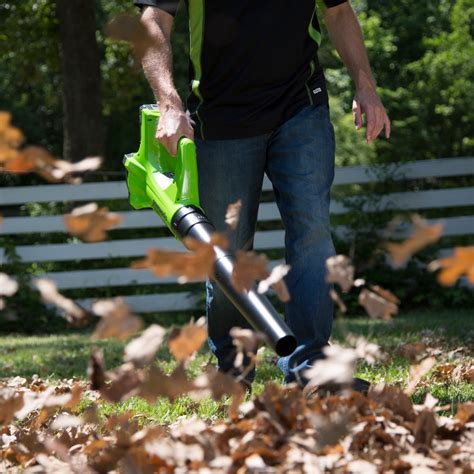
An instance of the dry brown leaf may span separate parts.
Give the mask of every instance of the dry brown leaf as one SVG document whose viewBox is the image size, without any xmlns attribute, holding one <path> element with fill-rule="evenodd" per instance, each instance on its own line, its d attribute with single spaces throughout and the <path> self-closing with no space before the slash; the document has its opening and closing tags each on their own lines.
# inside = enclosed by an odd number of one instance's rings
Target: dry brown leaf
<svg viewBox="0 0 474 474">
<path fill-rule="evenodd" d="M 56 183 L 66 181 L 75 185 L 81 181 L 73 175 L 80 173 L 97 170 L 102 164 L 102 157 L 89 157 L 76 163 L 71 163 L 64 160 L 57 159 L 44 148 L 36 146 L 29 146 L 11 155 L 4 165 L 5 170 L 13 173 L 28 172 L 35 172 L 50 182 Z"/>
<path fill-rule="evenodd" d="M 252 289 L 257 281 L 264 280 L 269 277 L 270 274 L 268 270 L 268 260 L 266 256 L 252 251 L 237 250 L 235 254 L 236 258 L 232 274 L 232 283 L 237 291 L 242 292 Z"/>
<path fill-rule="evenodd" d="M 193 353 L 200 349 L 207 338 L 207 331 L 206 318 L 202 316 L 198 321 L 190 323 L 176 330 L 169 337 L 168 344 L 171 354 L 180 362 L 187 360 Z"/>
<path fill-rule="evenodd" d="M 305 371 L 304 376 L 313 381 L 320 387 L 327 385 L 350 386 L 353 382 L 353 376 L 357 360 L 357 353 L 352 349 L 343 348 L 336 345 L 325 346 L 323 350 L 325 357 L 324 359 L 314 361 L 311 368 Z"/>
<path fill-rule="evenodd" d="M 261 334 L 249 329 L 246 329 L 235 327 L 230 330 L 230 335 L 232 338 L 233 344 L 236 348 L 237 353 L 234 362 L 234 367 L 240 368 L 244 366 L 245 359 L 248 358 L 250 365 L 254 366 L 256 361 L 256 355 L 259 347 L 265 343 L 266 339 L 265 335 Z"/>
<path fill-rule="evenodd" d="M 443 234 L 444 224 L 440 223 L 429 226 L 426 221 L 419 216 L 415 215 L 412 218 L 414 228 L 412 234 L 408 239 L 401 243 L 386 243 L 385 246 L 390 254 L 393 268 L 401 268 L 410 257 L 427 246 L 438 241 Z"/>
<path fill-rule="evenodd" d="M 405 389 L 405 393 L 410 396 L 414 393 L 418 384 L 423 377 L 435 366 L 436 360 L 434 357 L 428 357 L 416 365 L 412 365 L 410 368 L 410 373 L 409 382 L 407 388 Z"/>
<path fill-rule="evenodd" d="M 436 419 L 434 414 L 431 410 L 425 409 L 418 415 L 416 420 L 414 429 L 415 443 L 416 446 L 421 446 L 429 448 L 431 447 L 437 428 L 437 424 Z"/>
<path fill-rule="evenodd" d="M 433 261 L 427 268 L 431 271 L 441 270 L 438 275 L 438 282 L 444 286 L 453 286 L 461 276 L 465 275 L 470 283 L 474 286 L 474 246 L 469 246 L 467 247 L 459 247 L 455 248 L 452 256 Z"/>
<path fill-rule="evenodd" d="M 138 367 L 142 367 L 152 362 L 155 356 L 155 355 L 162 343 L 166 332 L 165 329 L 158 325 L 152 325 L 146 329 L 141 336 L 129 342 L 124 350 L 124 362 L 131 362 Z"/>
<path fill-rule="evenodd" d="M 214 369 L 196 378 L 194 382 L 194 390 L 198 390 L 199 392 L 209 393 L 215 401 L 220 401 L 225 396 L 232 396 L 232 402 L 228 409 L 228 413 L 231 419 L 235 419 L 238 413 L 238 409 L 245 396 L 245 390 L 242 385 L 235 378 L 228 374 Z M 197 398 L 199 399 L 203 394 L 203 393 Z M 193 397 L 193 393 L 191 393 L 191 397 Z"/>
<path fill-rule="evenodd" d="M 91 203 L 74 209 L 71 213 L 64 216 L 65 227 L 70 234 L 76 236 L 86 242 L 94 242 L 106 240 L 106 231 L 118 225 L 122 222 L 122 217 L 118 214 L 109 212 L 107 207 L 99 208 L 96 203 Z"/>
<path fill-rule="evenodd" d="M 397 304 L 384 298 L 383 296 L 367 289 L 363 289 L 359 294 L 358 303 L 364 307 L 371 318 L 377 319 L 381 319 L 384 321 L 390 321 L 393 315 L 398 314 L 398 308 Z"/>
<path fill-rule="evenodd" d="M 162 396 L 167 397 L 170 401 L 174 401 L 177 398 L 190 392 L 195 389 L 194 384 L 187 377 L 183 364 L 179 364 L 175 370 L 170 375 L 166 375 L 161 369 L 154 365 L 150 366 L 140 389 L 139 395 L 150 403 L 156 402 L 157 397 Z"/>
<path fill-rule="evenodd" d="M 382 286 L 376 285 L 370 285 L 370 290 L 377 294 L 386 300 L 398 306 L 401 302 L 398 298 L 398 297 L 388 290 L 381 287 Z"/>
<path fill-rule="evenodd" d="M 23 397 L 23 393 L 8 387 L 0 387 L 0 426 L 9 424 L 14 418 L 16 412 L 23 408 L 24 404 Z"/>
<path fill-rule="evenodd" d="M 226 210 L 225 221 L 230 230 L 235 230 L 238 224 L 239 220 L 242 203 L 241 199 L 240 199 L 234 203 L 230 204 Z"/>
<path fill-rule="evenodd" d="M 369 398 L 370 398 L 378 402 L 379 404 L 388 408 L 394 413 L 401 416 L 408 421 L 415 421 L 415 413 L 410 399 L 407 394 L 400 390 L 399 388 L 382 384 L 372 386 L 369 390 Z"/>
<path fill-rule="evenodd" d="M 344 293 L 350 290 L 354 283 L 354 268 L 349 258 L 344 255 L 337 255 L 326 259 L 326 266 L 327 272 L 326 277 L 326 281 L 330 283 L 337 283 L 341 288 Z"/>
<path fill-rule="evenodd" d="M 149 32 L 145 24 L 140 21 L 140 17 L 128 14 L 122 14 L 113 18 L 108 24 L 105 29 L 106 35 L 112 39 L 126 41 L 130 43 L 133 49 L 135 64 L 136 68 L 140 66 L 142 59 L 148 48 L 154 45 L 155 41 L 153 37 Z"/>
<path fill-rule="evenodd" d="M 59 309 L 61 310 L 63 316 L 71 325 L 78 326 L 82 326 L 88 322 L 89 314 L 87 311 L 71 299 L 67 298 L 58 292 L 56 284 L 53 281 L 45 279 L 37 279 L 33 283 L 39 291 L 44 302 L 55 305 Z"/>
<path fill-rule="evenodd" d="M 410 363 L 418 362 L 422 357 L 423 359 L 429 347 L 427 344 L 419 342 L 415 343 L 407 343 L 402 345 L 397 349 L 397 353 L 404 357 L 408 359 Z"/>
<path fill-rule="evenodd" d="M 259 282 L 258 287 L 258 293 L 266 293 L 271 286 L 275 290 L 278 297 L 282 302 L 286 302 L 290 301 L 290 295 L 287 287 L 285 281 L 282 279 L 287 275 L 291 268 L 289 265 L 281 264 L 274 267 L 267 278 Z"/>
<path fill-rule="evenodd" d="M 13 279 L 9 276 L 7 274 L 3 273 L 0 272 L 0 296 L 10 296 L 14 295 L 17 291 L 18 289 L 18 285 L 17 281 Z"/>
<path fill-rule="evenodd" d="M 382 351 L 381 347 L 374 343 L 370 342 L 362 336 L 356 336 L 352 334 L 348 334 L 346 338 L 351 345 L 353 347 L 357 357 L 360 359 L 364 359 L 367 363 L 372 364 L 381 361 L 385 359 L 385 355 Z"/>
<path fill-rule="evenodd" d="M 340 296 L 335 289 L 331 288 L 329 293 L 332 300 L 335 302 L 339 309 L 342 313 L 346 313 L 347 311 L 347 307 Z"/>
<path fill-rule="evenodd" d="M 101 320 L 97 325 L 92 335 L 92 339 L 100 339 L 115 338 L 121 340 L 125 340 L 137 333 L 142 328 L 142 320 L 138 317 L 131 313 L 130 309 L 124 299 L 118 298 L 99 300 L 92 305 L 92 310 L 94 314 L 101 316 Z"/>
<path fill-rule="evenodd" d="M 149 249 L 146 258 L 142 260 L 133 262 L 131 267 L 138 269 L 149 269 L 157 276 L 162 277 L 173 274 L 177 276 L 180 283 L 203 280 L 208 277 L 213 277 L 214 273 L 214 265 L 216 256 L 214 247 L 219 247 L 225 250 L 228 248 L 228 241 L 226 237 L 217 233 L 212 236 L 211 242 L 204 243 L 188 238 L 182 241 L 191 252 L 180 252 L 156 249 Z"/>
<path fill-rule="evenodd" d="M 465 424 L 469 422 L 474 421 L 474 402 L 465 402 L 467 403 L 459 404 L 457 408 L 456 419 L 457 420 L 464 426 Z"/>
</svg>

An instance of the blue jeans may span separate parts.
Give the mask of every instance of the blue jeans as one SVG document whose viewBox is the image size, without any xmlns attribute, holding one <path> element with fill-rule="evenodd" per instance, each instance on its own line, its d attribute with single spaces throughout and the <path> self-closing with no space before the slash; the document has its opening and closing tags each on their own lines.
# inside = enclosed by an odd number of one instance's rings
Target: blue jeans
<svg viewBox="0 0 474 474">
<path fill-rule="evenodd" d="M 333 304 L 329 295 L 330 285 L 325 281 L 326 259 L 335 253 L 330 231 L 329 213 L 330 191 L 334 175 L 335 140 L 327 106 L 308 106 L 271 133 L 250 138 L 226 140 L 196 141 L 198 162 L 200 198 L 203 209 L 219 231 L 226 230 L 225 217 L 227 205 L 241 199 L 242 205 L 239 223 L 231 238 L 231 249 L 251 248 L 255 231 L 263 178 L 265 172 L 272 183 L 276 200 L 285 229 L 285 243 L 286 261 L 292 267 L 285 279 L 292 299 L 285 305 L 285 320 L 298 339 L 298 347 L 290 356 L 279 359 L 278 366 L 283 372 L 287 383 L 297 380 L 302 386 L 306 381 L 301 374 L 314 360 L 322 357 L 322 349 L 328 342 L 332 330 Z M 210 348 L 217 357 L 219 369 L 232 372 L 235 352 L 229 332 L 232 327 L 251 327 L 213 282 L 207 282 L 207 310 Z M 251 381 L 255 375 L 253 371 L 246 377 Z"/>
</svg>

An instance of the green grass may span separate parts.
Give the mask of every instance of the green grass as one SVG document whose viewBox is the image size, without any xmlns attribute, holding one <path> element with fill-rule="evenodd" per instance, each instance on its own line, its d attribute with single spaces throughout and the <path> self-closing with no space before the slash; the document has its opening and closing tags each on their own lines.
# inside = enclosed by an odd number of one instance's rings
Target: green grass
<svg viewBox="0 0 474 474">
<path fill-rule="evenodd" d="M 439 348 L 441 352 L 437 357 L 439 363 L 451 362 L 458 363 L 467 362 L 471 354 L 462 353 L 449 356 L 449 352 L 459 347 L 472 347 L 474 338 L 474 313 L 470 311 L 445 311 L 434 313 L 415 312 L 399 316 L 390 325 L 365 318 L 339 319 L 335 324 L 333 341 L 346 346 L 347 334 L 361 335 L 380 345 L 389 356 L 388 361 L 374 365 L 359 363 L 357 375 L 374 383 L 385 382 L 403 385 L 407 381 L 410 364 L 407 360 L 397 354 L 397 347 L 408 342 L 428 342 L 430 346 Z M 91 347 L 95 345 L 103 348 L 107 367 L 111 368 L 121 363 L 124 344 L 114 340 L 95 342 L 91 341 L 88 333 L 77 333 L 43 336 L 8 335 L 0 337 L 0 378 L 19 376 L 28 378 L 36 374 L 42 378 L 53 381 L 72 378 L 84 379 Z M 195 415 L 210 420 L 225 416 L 225 405 L 206 398 L 198 403 L 187 397 L 182 397 L 172 404 L 163 398 L 152 405 L 141 399 L 134 398 L 122 403 L 100 403 L 99 411 L 103 415 L 117 414 L 126 411 L 134 412 L 138 421 L 168 424 L 183 416 Z M 474 386 L 466 382 L 450 383 L 432 381 L 428 376 L 413 395 L 414 402 L 421 402 L 427 392 L 431 392 L 443 405 L 448 404 L 453 408 L 459 403 L 474 399 Z M 268 381 L 281 382 L 282 377 L 275 365 L 276 358 L 269 350 L 265 350 L 259 363 L 253 389 L 258 395 Z M 191 377 L 197 375 L 203 365 L 213 358 L 205 347 L 188 366 Z M 171 371 L 176 364 L 165 346 L 157 354 L 158 364 L 166 371 Z M 90 402 L 84 399 L 80 407 L 85 408 Z"/>
</svg>

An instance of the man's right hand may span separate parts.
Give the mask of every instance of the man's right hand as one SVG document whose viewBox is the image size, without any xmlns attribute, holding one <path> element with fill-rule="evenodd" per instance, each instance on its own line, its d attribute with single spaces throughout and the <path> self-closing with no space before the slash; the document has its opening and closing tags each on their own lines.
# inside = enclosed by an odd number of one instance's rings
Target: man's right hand
<svg viewBox="0 0 474 474">
<path fill-rule="evenodd" d="M 160 109 L 160 116 L 156 133 L 156 139 L 163 144 L 170 154 L 174 156 L 177 154 L 177 148 L 179 139 L 184 136 L 192 140 L 194 139 L 194 131 L 189 116 L 180 108 L 166 106 Z"/>
</svg>

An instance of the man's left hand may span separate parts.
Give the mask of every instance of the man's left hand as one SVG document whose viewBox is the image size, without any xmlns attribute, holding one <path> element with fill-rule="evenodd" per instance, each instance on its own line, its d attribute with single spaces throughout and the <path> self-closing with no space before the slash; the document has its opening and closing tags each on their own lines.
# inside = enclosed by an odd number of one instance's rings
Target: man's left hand
<svg viewBox="0 0 474 474">
<path fill-rule="evenodd" d="M 363 127 L 363 121 L 362 117 L 365 113 L 366 123 L 366 140 L 368 144 L 372 143 L 379 135 L 384 128 L 385 130 L 385 137 L 389 140 L 391 131 L 391 123 L 383 105 L 375 90 L 371 88 L 364 89 L 359 89 L 356 93 L 353 103 L 354 122 L 357 130 Z"/>
</svg>

